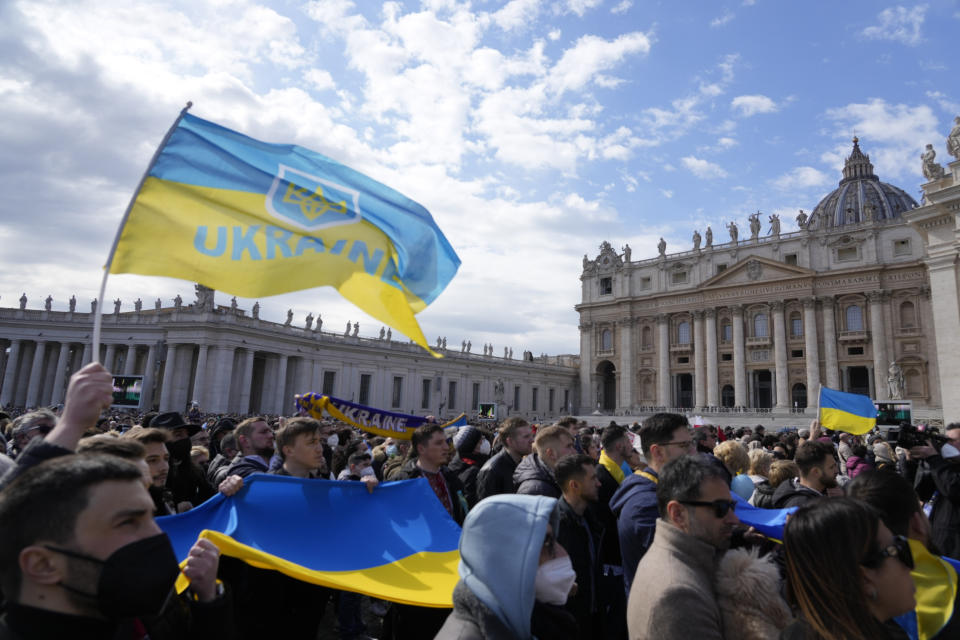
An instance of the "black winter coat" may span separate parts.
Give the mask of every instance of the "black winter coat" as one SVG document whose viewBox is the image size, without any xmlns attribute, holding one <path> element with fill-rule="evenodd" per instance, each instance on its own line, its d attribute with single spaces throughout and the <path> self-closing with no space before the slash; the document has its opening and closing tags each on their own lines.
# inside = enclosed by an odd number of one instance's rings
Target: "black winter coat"
<svg viewBox="0 0 960 640">
<path fill-rule="evenodd" d="M 499 452 L 492 456 L 480 469 L 477 479 L 477 497 L 478 501 L 493 495 L 514 493 L 513 475 L 517 467 L 517 463 L 504 447 Z"/>
<path fill-rule="evenodd" d="M 513 478 L 516 494 L 542 495 L 559 499 L 562 493 L 553 473 L 542 461 L 537 453 L 532 453 L 524 458 L 519 464 L 514 473 Z"/>
</svg>

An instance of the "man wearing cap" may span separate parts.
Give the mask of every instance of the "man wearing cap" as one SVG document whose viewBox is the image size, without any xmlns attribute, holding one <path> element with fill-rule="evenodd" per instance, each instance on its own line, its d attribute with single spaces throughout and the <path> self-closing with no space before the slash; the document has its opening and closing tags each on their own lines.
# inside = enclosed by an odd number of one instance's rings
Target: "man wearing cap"
<svg viewBox="0 0 960 640">
<path fill-rule="evenodd" d="M 166 485 L 171 492 L 175 503 L 189 502 L 195 507 L 214 495 L 215 491 L 208 482 L 202 469 L 191 460 L 190 453 L 192 444 L 190 437 L 200 431 L 200 425 L 186 423 L 178 412 L 165 412 L 156 416 L 151 423 L 151 427 L 168 431 L 170 438 L 165 445 L 170 455 L 170 468 Z"/>
</svg>

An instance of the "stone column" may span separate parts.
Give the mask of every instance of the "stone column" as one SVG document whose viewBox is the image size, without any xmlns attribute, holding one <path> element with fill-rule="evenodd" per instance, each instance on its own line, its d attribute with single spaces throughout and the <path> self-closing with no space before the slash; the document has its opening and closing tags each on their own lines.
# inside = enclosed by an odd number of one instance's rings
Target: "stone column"
<svg viewBox="0 0 960 640">
<path fill-rule="evenodd" d="M 875 400 L 888 400 L 888 389 L 886 381 L 886 372 L 890 363 L 887 355 L 885 325 L 883 314 L 884 310 L 884 302 L 888 295 L 886 291 L 880 290 L 867 292 L 870 309 L 871 342 L 873 355 Z"/>
<path fill-rule="evenodd" d="M 705 311 L 706 322 L 705 323 L 706 341 L 706 384 L 707 406 L 716 407 L 720 405 L 719 396 L 717 343 L 716 310 L 714 308 L 710 308 Z"/>
<path fill-rule="evenodd" d="M 201 407 L 205 407 L 207 398 L 206 389 L 206 374 L 209 346 L 208 344 L 200 344 L 199 348 L 194 384 L 190 401 L 195 401 L 199 403 Z"/>
<path fill-rule="evenodd" d="M 37 340 L 27 388 L 26 407 L 36 407 L 40 394 L 42 383 L 41 376 L 46 348 L 46 342 L 41 340 Z"/>
<path fill-rule="evenodd" d="M 125 376 L 130 376 L 135 374 L 137 347 L 136 345 L 128 345 L 124 361 L 123 374 Z"/>
<path fill-rule="evenodd" d="M 57 362 L 51 398 L 51 404 L 58 404 L 64 401 L 64 394 L 67 360 L 69 355 L 70 343 L 64 342 L 60 345 L 60 350 Z"/>
<path fill-rule="evenodd" d="M 694 322 L 693 326 L 694 336 L 694 366 L 695 370 L 694 377 L 694 407 L 703 407 L 707 406 L 706 388 L 706 353 L 704 333 L 704 312 L 696 309 L 693 313 Z"/>
<path fill-rule="evenodd" d="M 10 350 L 6 361 L 2 389 L 0 389 L 0 406 L 4 407 L 13 400 L 16 386 L 15 381 L 18 359 L 22 341 L 18 339 L 11 339 Z"/>
<path fill-rule="evenodd" d="M 106 369 L 112 373 L 113 369 L 116 352 L 116 344 L 105 344 L 106 350 L 103 365 Z"/>
<path fill-rule="evenodd" d="M 586 414 L 593 411 L 595 402 L 591 395 L 593 390 L 592 377 L 593 347 L 592 337 L 593 323 L 585 322 L 579 325 L 581 343 L 580 352 L 580 385 L 581 395 L 579 413 Z M 321 391 L 322 387 L 316 389 L 317 393 Z"/>
<path fill-rule="evenodd" d="M 783 409 L 790 407 L 790 399 L 787 363 L 787 341 L 783 301 L 776 300 L 771 303 L 773 320 L 774 337 L 774 350 L 776 389 L 776 408 Z"/>
<path fill-rule="evenodd" d="M 628 411 L 633 405 L 635 378 L 633 359 L 634 350 L 632 342 L 634 321 L 631 317 L 620 320 L 620 365 L 618 370 L 620 389 L 619 397 L 620 403 L 620 409 Z"/>
<path fill-rule="evenodd" d="M 288 358 L 287 354 L 280 354 L 279 357 L 276 381 L 276 388 L 274 398 L 274 411 L 282 416 L 288 408 L 285 392 Z"/>
<path fill-rule="evenodd" d="M 803 324 L 805 343 L 805 351 L 807 390 L 807 406 L 817 406 L 813 399 L 819 393 L 820 381 L 819 358 L 816 316 L 816 299 L 812 297 L 803 299 L 804 317 Z"/>
<path fill-rule="evenodd" d="M 81 360 L 81 368 L 85 366 L 91 362 L 91 354 L 92 346 L 90 342 L 85 342 L 83 352 Z"/>
<path fill-rule="evenodd" d="M 140 409 L 147 411 L 152 410 L 155 386 L 156 364 L 156 342 L 149 345 L 143 371 L 143 382 Z"/>
<path fill-rule="evenodd" d="M 958 277 L 956 255 L 935 255 L 926 260 L 931 292 L 930 300 L 937 345 L 937 349 L 943 349 L 943 354 L 938 358 L 939 380 L 945 423 L 957 420 L 960 416 L 960 396 L 954 386 L 960 378 L 960 358 L 957 351 L 957 345 L 960 338 L 960 296 L 958 288 L 960 281 Z"/>
<path fill-rule="evenodd" d="M 837 390 L 841 390 L 838 366 L 837 345 L 837 339 L 835 325 L 835 302 L 832 296 L 821 297 L 822 306 L 824 333 L 823 339 L 824 343 L 825 374 L 827 387 Z"/>
<path fill-rule="evenodd" d="M 250 407 L 251 391 L 255 352 L 252 348 L 247 348 L 245 354 L 241 381 L 240 396 L 240 405 L 238 409 L 238 413 L 245 414 L 250 412 Z"/>
<path fill-rule="evenodd" d="M 232 383 L 235 348 L 228 345 L 217 346 L 216 356 L 217 360 L 215 368 L 214 379 L 210 394 L 208 394 L 208 400 L 211 404 L 210 411 L 219 412 L 225 412 L 229 410 L 230 403 L 229 401 Z"/>
<path fill-rule="evenodd" d="M 748 392 L 746 380 L 745 346 L 743 316 L 743 305 L 734 305 L 732 309 L 733 315 L 732 322 L 733 326 L 734 356 L 735 406 L 742 407 L 749 406 Z"/>
<path fill-rule="evenodd" d="M 658 345 L 658 373 L 657 377 L 658 385 L 658 404 L 662 407 L 671 407 L 671 401 L 670 355 L 669 330 L 669 314 L 660 314 L 657 316 L 659 340 Z"/>
<path fill-rule="evenodd" d="M 161 390 L 159 408 L 160 412 L 175 411 L 173 404 L 174 378 L 176 359 L 176 352 L 179 345 L 171 342 L 167 346 L 166 358 L 161 385 Z"/>
</svg>

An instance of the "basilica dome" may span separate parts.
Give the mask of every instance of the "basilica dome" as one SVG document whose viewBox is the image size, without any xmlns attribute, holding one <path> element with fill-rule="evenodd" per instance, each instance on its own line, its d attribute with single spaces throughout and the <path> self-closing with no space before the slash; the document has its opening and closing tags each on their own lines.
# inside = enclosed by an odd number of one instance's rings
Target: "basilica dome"
<svg viewBox="0 0 960 640">
<path fill-rule="evenodd" d="M 846 160 L 839 186 L 820 201 L 815 208 L 811 217 L 811 227 L 827 228 L 880 220 L 899 218 L 903 212 L 918 207 L 917 202 L 908 194 L 900 188 L 880 181 L 874 173 L 869 155 L 863 154 L 858 145 L 858 138 L 853 137 L 853 152 Z"/>
</svg>

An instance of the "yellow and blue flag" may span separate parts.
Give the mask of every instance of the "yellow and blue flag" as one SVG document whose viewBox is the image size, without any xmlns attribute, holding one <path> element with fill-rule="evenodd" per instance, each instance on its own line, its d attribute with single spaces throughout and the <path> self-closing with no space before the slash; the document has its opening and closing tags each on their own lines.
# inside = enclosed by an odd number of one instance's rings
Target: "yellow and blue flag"
<svg viewBox="0 0 960 640">
<path fill-rule="evenodd" d="M 870 432 L 876 425 L 877 410 L 871 398 L 867 396 L 839 391 L 821 386 L 819 398 L 819 421 L 822 426 L 831 430 L 847 432 L 856 435 L 860 435 Z"/>
<path fill-rule="evenodd" d="M 316 419 L 322 419 L 325 413 L 340 421 L 376 435 L 403 440 L 410 440 L 415 430 L 427 422 L 426 417 L 398 413 L 350 402 L 330 396 L 311 392 L 294 396 L 298 412 L 306 413 Z M 462 413 L 459 416 L 448 422 L 440 424 L 441 428 L 467 426 L 466 414 Z"/>
<path fill-rule="evenodd" d="M 440 503 L 425 478 L 381 484 L 369 494 L 365 483 L 308 479 L 254 473 L 246 479 L 243 489 L 229 499 L 220 494 L 184 514 L 157 518 L 157 523 L 168 535 L 179 560 L 184 561 L 199 535 L 214 542 L 223 554 L 237 558 L 255 567 L 276 570 L 296 579 L 341 590 L 352 591 L 400 603 L 432 607 L 450 607 L 458 575 L 460 528 Z"/>
<path fill-rule="evenodd" d="M 370 315 L 401 332 L 432 353 L 414 316 L 435 300 L 453 278 L 461 262 L 427 209 L 396 191 L 325 156 L 299 146 L 265 143 L 189 114 L 185 109 L 157 152 L 119 230 L 108 272 L 166 276 L 194 281 L 242 298 L 267 296 L 326 285 L 334 286 L 341 294 Z"/>
</svg>

